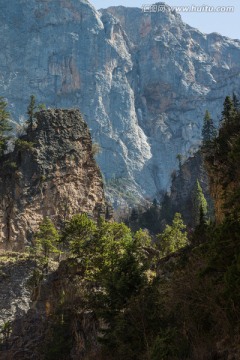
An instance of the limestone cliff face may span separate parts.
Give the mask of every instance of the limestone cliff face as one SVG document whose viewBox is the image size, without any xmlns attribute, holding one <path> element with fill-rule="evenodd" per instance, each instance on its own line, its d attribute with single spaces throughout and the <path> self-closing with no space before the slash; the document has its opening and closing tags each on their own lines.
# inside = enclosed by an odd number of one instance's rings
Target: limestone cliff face
<svg viewBox="0 0 240 360">
<path fill-rule="evenodd" d="M 139 122 L 151 145 L 151 160 L 146 163 L 157 190 L 163 189 L 169 186 L 171 171 L 177 168 L 176 154 L 180 153 L 188 157 L 195 153 L 199 146 L 201 137 L 202 124 L 205 110 L 209 110 L 217 126 L 225 94 L 232 94 L 233 90 L 239 93 L 240 75 L 240 65 L 238 56 L 240 55 L 240 41 L 232 40 L 215 33 L 206 35 L 182 22 L 180 15 L 173 11 L 168 11 L 156 13 L 143 13 L 139 8 L 111 7 L 103 11 L 111 14 L 118 19 L 131 44 L 130 51 L 134 64 L 133 71 L 129 75 L 135 96 L 135 106 Z"/>
<path fill-rule="evenodd" d="M 224 97 L 234 91 L 239 94 L 240 74 L 240 41 L 232 40 L 214 33 L 207 35 L 183 23 L 176 12 L 143 13 L 140 9 L 135 8 L 113 7 L 97 12 L 87 0 L 47 0 L 14 0 L 7 2 L 0 0 L 0 39 L 1 43 L 0 64 L 0 80 L 1 92 L 10 102 L 12 112 L 17 120 L 18 116 L 24 116 L 29 97 L 32 93 L 36 95 L 39 101 L 55 107 L 71 107 L 76 106 L 82 109 L 94 139 L 100 144 L 102 150 L 97 159 L 105 178 L 112 199 L 128 194 L 130 202 L 139 197 L 154 197 L 159 191 L 164 190 L 170 185 L 170 174 L 177 165 L 176 156 L 179 152 L 187 156 L 198 148 L 201 135 L 202 119 L 207 108 L 217 123 Z"/>
<path fill-rule="evenodd" d="M 14 152 L 6 155 L 0 166 L 0 192 L 1 200 L 0 207 L 1 221 L 0 244 L 1 248 L 19 250 L 32 240 L 33 232 L 37 230 L 39 223 L 45 215 L 50 217 L 56 225 L 61 226 L 62 222 L 70 216 L 80 212 L 86 212 L 95 217 L 105 213 L 105 201 L 101 173 L 93 157 L 91 137 L 89 131 L 78 110 L 47 110 L 36 113 L 36 125 L 32 132 L 28 129 L 28 134 L 17 141 Z"/>
</svg>

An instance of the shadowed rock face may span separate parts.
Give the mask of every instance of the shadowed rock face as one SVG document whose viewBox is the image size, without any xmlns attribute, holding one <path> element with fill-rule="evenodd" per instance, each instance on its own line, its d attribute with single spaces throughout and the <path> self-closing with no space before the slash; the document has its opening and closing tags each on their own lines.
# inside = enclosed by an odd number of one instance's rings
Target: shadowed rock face
<svg viewBox="0 0 240 360">
<path fill-rule="evenodd" d="M 51 356 L 57 360 L 60 353 L 55 354 L 56 344 L 62 341 L 64 354 L 61 358 L 72 359 L 100 359 L 99 351 L 101 347 L 97 340 L 99 335 L 99 324 L 94 313 L 83 305 L 86 291 L 90 291 L 81 280 L 82 269 L 78 262 L 72 259 L 63 261 L 59 264 L 50 260 L 48 271 L 41 265 L 40 261 L 26 256 L 26 254 L 8 253 L 4 255 L 0 254 L 0 264 L 1 268 L 0 279 L 0 327 L 9 324 L 9 333 L 3 336 L 1 334 L 0 359 L 13 360 L 44 360 Z M 58 330 L 64 323 L 63 332 Z"/>
<path fill-rule="evenodd" d="M 179 15 L 174 12 L 154 13 L 145 13 L 136 8 L 112 7 L 98 12 L 86 1 L 81 0 L 55 1 L 31 0 L 13 0 L 7 3 L 0 0 L 0 37 L 1 43 L 0 66 L 0 81 L 2 95 L 7 97 L 11 105 L 11 110 L 15 117 L 25 114 L 29 97 L 33 92 L 39 101 L 55 107 L 80 107 L 91 130 L 93 138 L 101 145 L 102 150 L 97 159 L 105 178 L 112 199 L 123 196 L 119 192 L 129 193 L 129 201 L 142 197 L 152 197 L 169 186 L 171 173 L 176 166 L 176 154 L 189 155 L 197 149 L 200 141 L 202 122 L 205 110 L 209 109 L 217 124 L 224 97 L 234 91 L 239 94 L 240 79 L 239 74 L 240 42 L 223 37 L 216 33 L 205 35 L 183 23 Z"/>
<path fill-rule="evenodd" d="M 40 221 L 46 216 L 50 217 L 56 225 L 60 226 L 64 220 L 77 213 L 86 212 L 96 218 L 100 215 L 104 215 L 105 209 L 105 201 L 101 173 L 92 155 L 92 143 L 89 131 L 78 110 L 46 110 L 36 114 L 37 122 L 36 127 L 18 142 L 13 153 L 6 155 L 0 166 L 0 192 L 1 200 L 0 207 L 1 221 L 0 244 L 1 248 L 19 250 L 32 240 L 33 232 L 37 230 Z M 33 144 L 32 148 L 28 146 L 26 140 L 30 140 Z"/>
</svg>

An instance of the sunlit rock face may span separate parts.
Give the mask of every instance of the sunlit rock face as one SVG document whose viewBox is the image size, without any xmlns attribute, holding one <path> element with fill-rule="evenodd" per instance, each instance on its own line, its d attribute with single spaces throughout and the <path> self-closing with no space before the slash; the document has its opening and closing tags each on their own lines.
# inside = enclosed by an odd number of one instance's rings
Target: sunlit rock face
<svg viewBox="0 0 240 360">
<path fill-rule="evenodd" d="M 171 174 L 177 164 L 176 155 L 180 153 L 187 156 L 199 147 L 203 115 L 207 108 L 218 124 L 224 97 L 234 91 L 239 95 L 240 41 L 232 40 L 215 33 L 206 35 L 183 23 L 179 14 L 170 11 L 151 13 L 145 13 L 139 8 L 112 7 L 105 10 L 96 11 L 87 0 L 31 0 L 14 0 L 7 2 L 0 0 L 0 38 L 1 42 L 0 65 L 0 79 L 1 93 L 9 100 L 11 111 L 16 120 L 25 115 L 30 95 L 35 94 L 38 100 L 50 107 L 80 107 L 90 128 L 94 140 L 100 144 L 101 151 L 97 159 L 104 176 L 110 197 L 117 204 L 122 197 L 131 203 L 143 197 L 152 198 L 169 187 Z"/>
<path fill-rule="evenodd" d="M 101 173 L 93 157 L 91 137 L 87 126 L 78 110 L 42 110 L 36 114 L 37 121 L 33 131 L 28 130 L 27 134 L 17 143 L 13 152 L 6 155 L 0 165 L 0 250 L 24 250 L 27 245 L 31 245 L 34 241 L 34 234 L 38 231 L 39 225 L 44 217 L 49 217 L 59 229 L 72 215 L 84 212 L 97 219 L 101 216 L 105 216 L 106 206 Z"/>
</svg>

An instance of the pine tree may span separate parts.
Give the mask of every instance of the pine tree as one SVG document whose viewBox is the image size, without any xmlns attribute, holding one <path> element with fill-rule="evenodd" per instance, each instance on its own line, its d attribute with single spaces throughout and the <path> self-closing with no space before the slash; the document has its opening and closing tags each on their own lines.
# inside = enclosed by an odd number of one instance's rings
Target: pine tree
<svg viewBox="0 0 240 360">
<path fill-rule="evenodd" d="M 7 110 L 7 103 L 2 96 L 1 98 L 0 96 L 0 155 L 2 155 L 6 149 L 7 147 L 7 141 L 11 138 L 5 134 L 13 129 L 12 128 L 9 123 L 10 117 L 10 115 L 8 111 Z"/>
<path fill-rule="evenodd" d="M 222 121 L 223 123 L 227 123 L 231 121 L 231 120 L 235 118 L 237 112 L 236 111 L 233 101 L 230 96 L 227 96 L 225 99 L 223 106 L 222 117 Z"/>
<path fill-rule="evenodd" d="M 36 249 L 41 253 L 43 254 L 46 259 L 48 259 L 51 253 L 58 253 L 57 244 L 58 244 L 59 236 L 58 232 L 53 223 L 48 217 L 45 217 L 39 226 L 39 231 L 36 233 L 35 238 Z"/>
<path fill-rule="evenodd" d="M 92 251 L 95 246 L 94 241 L 94 235 L 96 231 L 96 226 L 93 220 L 89 219 L 87 214 L 78 214 L 73 216 L 71 220 L 67 224 L 63 235 L 63 239 L 65 246 L 69 247 L 72 254 L 76 256 L 81 258 L 83 263 L 90 261 L 91 255 L 90 255 Z"/>
<path fill-rule="evenodd" d="M 203 193 L 202 188 L 198 180 L 197 179 L 195 187 L 193 191 L 193 218 L 194 224 L 195 226 L 199 225 L 200 220 L 202 220 L 202 218 L 206 216 L 207 212 L 207 202 Z"/>
<path fill-rule="evenodd" d="M 233 102 L 234 108 L 237 110 L 235 111 L 240 111 L 240 102 L 238 98 L 234 92 L 233 93 Z"/>
<path fill-rule="evenodd" d="M 205 146 L 209 145 L 211 141 L 215 138 L 216 134 L 216 130 L 214 126 L 213 121 L 208 110 L 206 110 L 204 118 L 203 128 L 202 130 L 202 134 L 203 146 Z"/>
<path fill-rule="evenodd" d="M 138 220 L 139 216 L 139 214 L 136 208 L 133 208 L 131 212 L 130 219 L 131 222 L 134 222 Z"/>
<path fill-rule="evenodd" d="M 176 159 L 178 160 L 179 164 L 179 170 L 181 170 L 183 157 L 182 154 L 177 154 Z"/>
<path fill-rule="evenodd" d="M 27 123 L 31 132 L 33 131 L 34 117 L 35 112 L 37 108 L 36 103 L 36 99 L 34 95 L 31 95 L 30 100 L 30 102 L 27 109 L 28 118 Z"/>
</svg>

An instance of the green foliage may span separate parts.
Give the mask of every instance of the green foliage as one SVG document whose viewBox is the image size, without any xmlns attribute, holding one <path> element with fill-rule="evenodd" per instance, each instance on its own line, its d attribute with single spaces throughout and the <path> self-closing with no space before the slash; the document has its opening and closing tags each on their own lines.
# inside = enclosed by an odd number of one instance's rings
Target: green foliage
<svg viewBox="0 0 240 360">
<path fill-rule="evenodd" d="M 209 146 L 215 137 L 216 135 L 216 130 L 214 126 L 213 121 L 207 109 L 204 118 L 204 120 L 202 132 L 203 145 L 205 148 Z"/>
<path fill-rule="evenodd" d="M 96 226 L 92 219 L 88 218 L 87 214 L 78 214 L 73 216 L 71 220 L 67 223 L 63 235 L 63 240 L 64 246 L 68 248 L 73 255 L 81 258 L 83 264 L 87 266 L 88 262 L 90 262 L 91 258 L 91 254 L 93 254 L 95 247 L 94 237 L 96 230 Z"/>
<path fill-rule="evenodd" d="M 188 353 L 189 347 L 187 341 L 181 337 L 176 328 L 172 327 L 170 328 L 162 329 L 157 336 L 151 349 L 151 353 L 150 360 L 159 360 L 180 359 L 185 359 Z"/>
<path fill-rule="evenodd" d="M 27 112 L 28 118 L 26 122 L 27 126 L 31 133 L 33 130 L 34 125 L 35 121 L 35 114 L 37 111 L 41 111 L 46 109 L 46 105 L 42 103 L 38 104 L 37 105 L 36 98 L 33 94 L 32 96 L 31 94 L 29 104 L 27 108 Z"/>
<path fill-rule="evenodd" d="M 36 99 L 34 95 L 31 95 L 30 97 L 30 101 L 28 106 L 27 111 L 28 116 L 27 123 L 31 132 L 33 131 L 34 117 L 35 112 L 37 108 L 36 103 Z"/>
<path fill-rule="evenodd" d="M 209 220 L 207 220 L 202 207 L 200 208 L 199 217 L 199 222 L 196 226 L 194 230 L 194 233 L 191 239 L 191 243 L 194 245 L 202 244 L 208 240 L 208 231 L 210 227 Z"/>
<path fill-rule="evenodd" d="M 213 193 L 215 203 L 217 206 L 217 221 L 222 220 L 223 215 L 232 214 L 237 217 L 240 212 L 239 201 L 240 189 L 238 180 L 240 175 L 239 169 L 240 153 L 240 113 L 237 112 L 230 97 L 225 100 L 223 113 L 224 115 L 224 119 L 219 130 L 219 135 L 214 141 L 212 150 L 205 154 L 205 161 L 210 178 L 210 187 L 218 190 Z"/>
<path fill-rule="evenodd" d="M 182 218 L 180 213 L 176 213 L 173 220 L 172 225 L 166 225 L 166 227 L 162 234 L 159 234 L 157 237 L 158 242 L 158 246 L 163 257 L 168 255 L 188 245 L 188 240 L 186 230 L 186 225 L 184 225 Z"/>
<path fill-rule="evenodd" d="M 100 218 L 98 226 L 84 214 L 76 215 L 68 222 L 64 231 L 63 238 L 65 246 L 69 246 L 73 255 L 79 259 L 82 266 L 82 272 L 90 284 L 95 284 L 95 291 L 88 292 L 88 300 L 98 317 L 104 320 L 108 325 L 107 329 L 101 329 L 102 333 L 102 342 L 109 345 L 115 342 L 115 332 L 120 324 L 122 311 L 126 308 L 130 299 L 138 294 L 147 282 L 146 270 L 150 267 L 148 257 L 146 254 L 145 247 L 150 245 L 150 236 L 144 231 L 140 230 L 133 236 L 130 229 L 125 225 L 121 223 L 111 222 L 107 222 Z"/>
<path fill-rule="evenodd" d="M 35 237 L 35 241 L 36 251 L 44 255 L 44 256 L 47 260 L 51 254 L 55 253 L 59 253 L 59 251 L 57 247 L 59 238 L 59 234 L 52 221 L 47 217 L 45 217 L 39 226 L 39 230 L 36 234 Z"/>
<path fill-rule="evenodd" d="M 234 105 L 233 101 L 230 96 L 227 96 L 225 99 L 223 106 L 222 117 L 222 122 L 225 123 L 230 121 L 230 119 L 234 118 L 236 115 L 236 109 Z"/>
<path fill-rule="evenodd" d="M 7 110 L 7 103 L 2 96 L 1 98 L 0 96 L 0 156 L 3 154 L 7 147 L 7 141 L 11 138 L 5 134 L 12 130 L 12 128 L 9 123 L 10 119 L 10 115 L 8 111 Z"/>
<path fill-rule="evenodd" d="M 12 326 L 10 322 L 11 321 L 7 321 L 5 322 L 4 322 L 2 326 L 0 328 L 0 341 L 1 339 L 3 343 L 7 344 L 11 333 L 12 331 Z"/>
<path fill-rule="evenodd" d="M 4 162 L 4 167 L 5 169 L 16 170 L 17 168 L 17 163 L 13 161 L 9 160 L 8 160 Z"/>
<path fill-rule="evenodd" d="M 195 226 L 199 225 L 199 223 L 203 221 L 207 214 L 208 209 L 207 202 L 203 193 L 202 188 L 199 182 L 199 180 L 197 180 L 194 188 L 192 196 L 193 206 L 193 214 L 194 222 Z"/>
<path fill-rule="evenodd" d="M 95 267 L 94 278 L 99 284 L 102 291 L 99 293 L 101 301 L 101 305 L 106 313 L 114 311 L 122 306 L 127 300 L 139 287 L 142 281 L 142 274 L 144 270 L 144 264 L 139 262 L 140 257 L 143 260 L 140 255 L 141 251 L 139 243 L 140 241 L 140 235 L 137 242 L 133 238 L 130 230 L 126 225 L 113 222 L 114 223 L 109 223 L 102 221 L 99 226 L 98 231 L 95 237 L 97 245 L 97 249 L 99 256 L 95 256 L 94 267 Z M 110 308 L 105 308 L 105 302 L 108 298 L 108 304 L 111 304 Z"/>
<path fill-rule="evenodd" d="M 145 230 L 139 229 L 134 235 L 134 239 L 133 237 L 135 244 L 136 242 L 136 246 L 142 247 L 146 247 L 151 245 L 151 237 L 148 232 L 149 231 Z"/>
<path fill-rule="evenodd" d="M 20 139 L 16 139 L 15 144 L 20 150 L 30 151 L 33 150 L 34 144 L 33 142 L 28 141 Z"/>
<path fill-rule="evenodd" d="M 43 103 L 39 103 L 41 104 L 37 105 L 37 108 L 40 112 L 42 110 L 46 110 L 46 105 Z"/>
<path fill-rule="evenodd" d="M 137 272 L 142 270 L 143 264 L 138 264 L 139 258 L 139 249 L 142 243 L 148 244 L 149 238 L 144 232 L 138 233 L 134 239 L 129 228 L 123 224 L 119 224 L 114 222 L 110 223 L 100 220 L 98 227 L 86 214 L 75 215 L 67 224 L 62 238 L 65 248 L 69 248 L 72 254 L 80 259 L 83 270 L 88 279 L 98 283 L 102 290 L 101 296 L 104 297 L 103 293 L 111 297 L 113 304 L 117 297 L 123 299 L 120 302 L 131 292 L 131 288 L 137 287 L 141 276 L 138 277 Z"/>
</svg>

